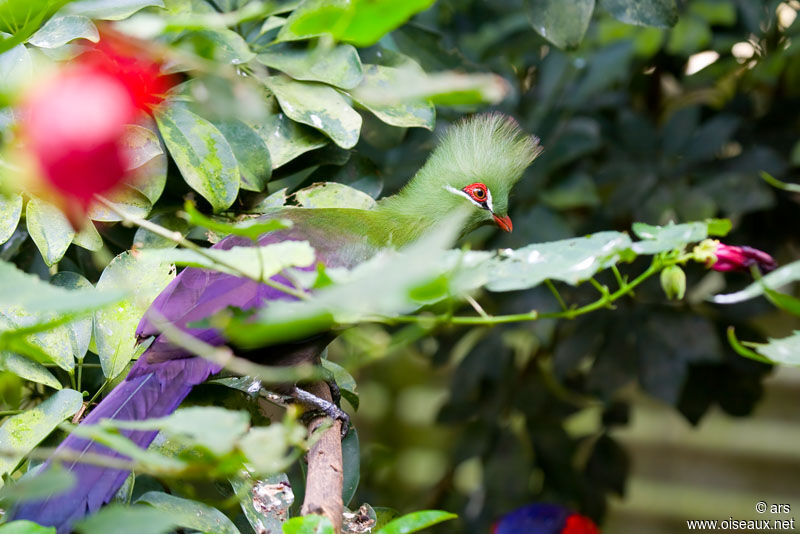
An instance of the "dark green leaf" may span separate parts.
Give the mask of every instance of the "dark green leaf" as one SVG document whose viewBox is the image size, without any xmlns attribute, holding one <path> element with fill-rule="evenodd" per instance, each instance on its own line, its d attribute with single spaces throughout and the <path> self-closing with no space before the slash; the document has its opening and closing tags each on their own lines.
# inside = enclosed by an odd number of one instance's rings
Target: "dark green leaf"
<svg viewBox="0 0 800 534">
<path fill-rule="evenodd" d="M 402 101 L 394 103 L 381 103 L 379 98 L 373 98 L 382 94 L 393 92 L 402 80 L 404 69 L 380 65 L 366 65 L 364 69 L 364 80 L 352 94 L 354 101 L 369 110 L 382 121 L 393 126 L 404 127 L 421 127 L 433 130 L 435 119 L 435 107 L 423 97 L 416 102 L 410 101 Z"/>
<path fill-rule="evenodd" d="M 6 196 L 0 193 L 0 245 L 6 242 L 13 234 L 18 225 L 21 216 L 23 200 L 21 195 Z"/>
<path fill-rule="evenodd" d="M 255 532 L 280 532 L 283 524 L 289 514 L 289 510 L 294 500 L 294 496 L 288 477 L 283 473 L 253 482 L 248 476 L 246 480 L 232 479 L 231 483 L 235 491 L 240 498 L 240 505 L 248 521 Z"/>
<path fill-rule="evenodd" d="M 376 532 L 376 534 L 404 534 L 418 531 L 433 525 L 446 521 L 457 518 L 457 515 L 449 512 L 434 510 L 426 510 L 407 514 L 393 520 L 383 528 Z"/>
<path fill-rule="evenodd" d="M 250 239 L 256 241 L 266 233 L 291 227 L 291 221 L 278 219 L 269 219 L 265 220 L 253 219 L 246 220 L 238 223 L 218 221 L 205 216 L 198 211 L 193 204 L 188 202 L 184 205 L 186 212 L 186 220 L 193 225 L 201 226 L 221 235 L 239 235 Z"/>
<path fill-rule="evenodd" d="M 267 66 L 281 71 L 296 80 L 315 81 L 326 83 L 344 89 L 352 89 L 362 81 L 362 66 L 356 49 L 350 45 L 342 44 L 329 49 L 322 46 L 317 46 L 313 48 L 300 48 L 287 43 L 273 45 L 257 56 L 258 61 Z"/>
<path fill-rule="evenodd" d="M 246 190 L 260 192 L 264 190 L 271 175 L 272 165 L 269 149 L 266 143 L 253 128 L 241 121 L 234 119 L 223 120 L 212 122 L 222 133 L 230 145 L 238 162 L 241 175 L 240 187 Z"/>
<path fill-rule="evenodd" d="M 88 17 L 77 15 L 56 15 L 48 20 L 28 41 L 31 44 L 43 48 L 58 48 L 71 41 L 80 38 L 95 42 L 99 42 L 99 34 L 93 22 Z"/>
<path fill-rule="evenodd" d="M 342 496 L 344 505 L 348 507 L 357 490 L 360 480 L 360 462 L 361 458 L 358 434 L 355 428 L 351 426 L 348 432 L 342 440 L 343 472 L 343 483 Z"/>
<path fill-rule="evenodd" d="M 207 200 L 216 212 L 231 207 L 239 191 L 240 171 L 233 151 L 222 133 L 208 121 L 180 106 L 173 105 L 156 114 L 156 119 L 165 142 L 171 154 L 187 183 Z"/>
<path fill-rule="evenodd" d="M 112 504 L 103 508 L 95 514 L 77 523 L 74 529 L 83 534 L 141 534 L 145 532 L 149 534 L 166 534 L 172 531 L 179 525 L 176 517 L 168 512 L 148 506 L 133 506 L 129 507 L 116 504 Z"/>
<path fill-rule="evenodd" d="M 136 503 L 146 503 L 164 512 L 175 521 L 178 526 L 206 533 L 225 534 L 240 534 L 238 530 L 227 516 L 215 508 L 199 502 L 170 495 L 162 492 L 151 491 L 144 494 L 136 500 Z"/>
<path fill-rule="evenodd" d="M 73 357 L 77 359 L 83 359 L 88 349 L 92 333 L 93 320 L 92 316 L 86 316 L 74 320 L 66 325 Z M 73 272 L 64 271 L 54 274 L 51 280 L 51 284 L 71 290 L 85 290 L 92 291 L 95 289 L 88 280 L 79 274 Z"/>
<path fill-rule="evenodd" d="M 0 448 L 5 452 L 0 459 L 0 474 L 10 473 L 21 460 L 65 419 L 75 414 L 82 405 L 83 398 L 80 392 L 68 389 L 58 391 L 36 407 L 6 419 L 0 427 Z"/>
<path fill-rule="evenodd" d="M 0 501 L 6 509 L 13 503 L 46 498 L 54 494 L 65 492 L 75 485 L 75 475 L 55 464 L 52 468 L 40 473 L 29 471 L 15 483 L 6 485 L 0 490 Z"/>
<path fill-rule="evenodd" d="M 316 131 L 292 120 L 282 113 L 279 112 L 268 116 L 262 123 L 250 124 L 266 143 L 270 153 L 272 168 L 278 168 L 302 154 L 328 144 L 327 139 Z"/>
<path fill-rule="evenodd" d="M 599 0 L 599 6 L 620 21 L 636 25 L 666 28 L 673 26 L 678 20 L 678 12 L 675 0 Z"/>
<path fill-rule="evenodd" d="M 594 0 L 574 0 L 567 2 L 556 0 L 526 0 L 525 9 L 532 26 L 539 34 L 559 48 L 575 48 L 580 44 L 587 29 L 595 6 Z"/>
<path fill-rule="evenodd" d="M 362 121 L 361 117 L 336 90 L 328 86 L 314 83 L 298 82 L 282 75 L 269 77 L 265 82 L 276 97 L 286 115 L 296 121 L 313 127 L 323 132 L 342 148 L 352 148 L 358 140 Z"/>
<path fill-rule="evenodd" d="M 133 246 L 137 248 L 173 248 L 177 246 L 177 241 L 160 236 L 140 227 L 136 232 L 133 239 Z M 183 218 L 171 213 L 161 213 L 148 219 L 149 221 L 175 232 L 184 237 L 189 233 L 190 224 Z"/>
</svg>

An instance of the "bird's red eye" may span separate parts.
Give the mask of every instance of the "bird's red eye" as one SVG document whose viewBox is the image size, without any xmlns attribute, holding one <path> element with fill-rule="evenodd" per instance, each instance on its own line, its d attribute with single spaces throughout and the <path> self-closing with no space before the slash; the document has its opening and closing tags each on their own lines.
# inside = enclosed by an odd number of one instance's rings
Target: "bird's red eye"
<svg viewBox="0 0 800 534">
<path fill-rule="evenodd" d="M 480 203 L 486 201 L 488 195 L 486 186 L 482 183 L 475 183 L 467 186 L 462 190 L 472 197 L 471 198 Z"/>
</svg>

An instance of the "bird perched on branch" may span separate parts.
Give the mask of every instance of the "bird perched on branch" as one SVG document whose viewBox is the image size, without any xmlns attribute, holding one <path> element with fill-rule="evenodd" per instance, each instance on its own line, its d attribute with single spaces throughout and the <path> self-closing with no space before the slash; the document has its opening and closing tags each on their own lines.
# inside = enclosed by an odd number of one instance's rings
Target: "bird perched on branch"
<svg viewBox="0 0 800 534">
<path fill-rule="evenodd" d="M 308 209 L 285 207 L 268 216 L 292 221 L 291 228 L 265 234 L 258 241 L 259 246 L 287 240 L 308 241 L 315 250 L 316 260 L 330 267 L 352 267 L 385 248 L 401 249 L 427 232 L 433 231 L 455 210 L 468 209 L 464 233 L 483 223 L 494 223 L 507 232 L 513 229 L 507 211 L 509 191 L 541 150 L 537 138 L 523 133 L 514 120 L 501 114 L 485 114 L 472 117 L 450 127 L 423 167 L 401 191 L 378 202 L 372 210 L 336 208 Z M 166 416 L 173 412 L 194 386 L 220 370 L 218 366 L 171 343 L 145 315 L 136 332 L 140 339 L 156 337 L 136 362 L 125 380 L 112 390 L 81 424 L 93 424 L 103 419 L 136 420 Z M 262 307 L 269 301 L 295 298 L 279 290 L 246 278 L 190 267 L 182 271 L 155 300 L 150 309 L 176 326 L 211 345 L 222 345 L 225 341 L 218 331 L 187 326 L 228 307 L 251 309 Z M 17 519 L 27 519 L 57 527 L 59 533 L 68 532 L 72 523 L 111 500 L 124 481 L 129 472 L 69 461 L 65 466 L 77 477 L 77 485 L 66 493 L 21 505 L 12 515 Z M 332 335 L 261 349 L 262 364 L 287 365 L 317 361 Z M 58 448 L 85 453 L 123 456 L 96 443 L 71 435 Z M 126 431 L 126 436 L 145 449 L 157 434 L 151 431 Z M 253 245 L 248 239 L 231 235 L 213 246 L 218 249 Z"/>
</svg>

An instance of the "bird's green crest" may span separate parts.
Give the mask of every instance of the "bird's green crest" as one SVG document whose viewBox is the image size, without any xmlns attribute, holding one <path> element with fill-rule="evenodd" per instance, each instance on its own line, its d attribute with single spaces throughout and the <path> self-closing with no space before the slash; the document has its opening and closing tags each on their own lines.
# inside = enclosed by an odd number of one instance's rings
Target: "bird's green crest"
<svg viewBox="0 0 800 534">
<path fill-rule="evenodd" d="M 396 195 L 385 199 L 382 206 L 387 211 L 406 214 L 413 213 L 433 224 L 449 212 L 470 205 L 470 200 L 462 190 L 471 184 L 484 184 L 488 190 L 491 209 L 481 209 L 476 205 L 468 221 L 468 230 L 478 224 L 492 220 L 493 214 L 505 217 L 508 204 L 508 195 L 525 170 L 541 152 L 538 138 L 525 133 L 514 119 L 500 113 L 489 113 L 469 117 L 451 126 L 442 137 L 438 145 L 425 164 L 408 184 Z"/>
</svg>

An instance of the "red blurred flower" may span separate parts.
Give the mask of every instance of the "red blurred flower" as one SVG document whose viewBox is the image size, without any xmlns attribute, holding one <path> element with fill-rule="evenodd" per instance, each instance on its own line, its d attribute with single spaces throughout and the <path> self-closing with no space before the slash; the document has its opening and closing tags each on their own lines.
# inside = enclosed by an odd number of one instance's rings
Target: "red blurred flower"
<svg viewBox="0 0 800 534">
<path fill-rule="evenodd" d="M 71 219 L 76 219 L 75 211 L 86 211 L 94 195 L 107 192 L 125 179 L 127 166 L 123 137 L 126 125 L 136 120 L 143 111 L 148 112 L 163 99 L 163 93 L 170 87 L 170 80 L 160 75 L 158 64 L 145 58 L 141 53 L 129 55 L 119 36 L 98 45 L 38 85 L 22 101 L 23 133 L 28 145 L 38 164 L 43 179 L 62 198 L 57 198 Z"/>
<path fill-rule="evenodd" d="M 723 244 L 716 240 L 706 240 L 696 247 L 694 253 L 696 260 L 705 262 L 707 266 L 714 270 L 723 272 L 734 271 L 749 271 L 751 266 L 756 266 L 763 272 L 773 271 L 777 266 L 776 261 L 766 252 L 747 246 L 734 246 Z"/>
</svg>

